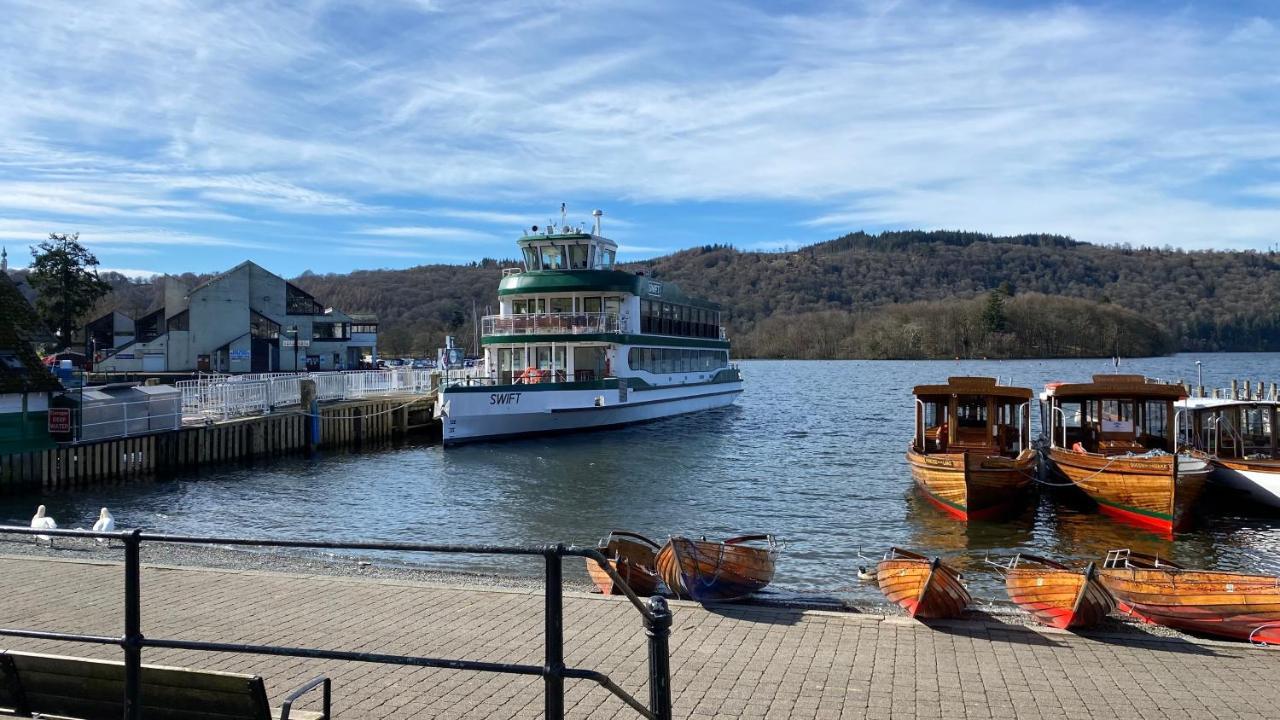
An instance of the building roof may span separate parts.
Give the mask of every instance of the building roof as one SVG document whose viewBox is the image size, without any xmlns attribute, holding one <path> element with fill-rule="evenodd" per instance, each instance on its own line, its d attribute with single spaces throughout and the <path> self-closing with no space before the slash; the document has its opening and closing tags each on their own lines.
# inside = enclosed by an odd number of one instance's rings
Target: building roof
<svg viewBox="0 0 1280 720">
<path fill-rule="evenodd" d="M 36 354 L 33 344 L 41 335 L 47 333 L 32 307 L 22 295 L 6 273 L 0 273 L 0 393 L 9 393 L 29 391 L 52 391 L 61 389 L 61 383 L 48 372 Z"/>
</svg>

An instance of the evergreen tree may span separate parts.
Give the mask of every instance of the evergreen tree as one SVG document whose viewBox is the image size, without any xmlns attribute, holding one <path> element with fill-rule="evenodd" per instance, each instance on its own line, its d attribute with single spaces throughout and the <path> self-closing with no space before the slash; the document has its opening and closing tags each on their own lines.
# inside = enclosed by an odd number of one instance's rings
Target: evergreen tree
<svg viewBox="0 0 1280 720">
<path fill-rule="evenodd" d="M 1006 295 L 999 288 L 989 292 L 983 314 L 983 327 L 989 333 L 996 333 L 1003 332 L 1007 326 L 1007 320 L 1004 307 Z"/>
<path fill-rule="evenodd" d="M 111 285 L 99 277 L 97 271 L 98 259 L 78 242 L 78 234 L 50 233 L 48 240 L 31 249 L 33 258 L 28 279 L 31 285 L 38 293 L 36 308 L 42 319 L 51 327 L 56 329 L 60 342 L 65 346 L 72 342 L 73 334 L 81 317 L 95 306 L 97 301 L 111 291 Z"/>
</svg>

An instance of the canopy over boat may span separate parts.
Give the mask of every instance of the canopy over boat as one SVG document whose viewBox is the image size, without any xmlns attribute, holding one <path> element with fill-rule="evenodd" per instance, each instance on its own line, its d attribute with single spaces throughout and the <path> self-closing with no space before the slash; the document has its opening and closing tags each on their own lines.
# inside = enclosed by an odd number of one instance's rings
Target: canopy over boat
<svg viewBox="0 0 1280 720">
<path fill-rule="evenodd" d="M 913 394 L 918 397 L 931 396 L 944 396 L 961 394 L 970 395 L 983 395 L 1029 401 L 1032 396 L 1032 390 L 1025 388 L 999 385 L 996 378 L 986 377 L 954 376 L 948 378 L 947 383 L 942 385 L 920 385 L 913 388 Z"/>
<path fill-rule="evenodd" d="M 1091 383 L 1048 383 L 1041 395 L 1041 399 L 1058 398 L 1111 398 L 1118 397 L 1177 401 L 1187 397 L 1186 390 L 1182 385 L 1151 380 L 1142 375 L 1124 374 L 1099 374 L 1093 376 Z"/>
</svg>

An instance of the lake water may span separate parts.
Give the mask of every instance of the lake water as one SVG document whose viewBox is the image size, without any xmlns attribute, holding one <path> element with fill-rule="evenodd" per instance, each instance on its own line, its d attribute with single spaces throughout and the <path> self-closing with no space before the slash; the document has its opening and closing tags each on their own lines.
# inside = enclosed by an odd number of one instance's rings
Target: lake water
<svg viewBox="0 0 1280 720">
<path fill-rule="evenodd" d="M 1079 381 L 1113 368 L 1109 360 L 1027 361 L 743 361 L 746 390 L 735 407 L 617 430 L 442 449 L 439 445 L 408 445 L 386 450 L 216 468 L 170 480 L 3 499 L 0 517 L 24 525 L 39 501 L 66 527 L 90 526 L 100 505 L 110 506 L 122 527 L 144 527 L 158 532 L 473 543 L 593 543 L 611 528 L 636 529 L 660 540 L 673 533 L 719 537 L 769 531 L 786 542 L 774 585 L 781 592 L 831 591 L 858 602 L 879 601 L 878 590 L 855 580 L 859 548 L 874 558 L 891 544 L 943 555 L 962 567 L 977 598 L 1003 599 L 998 577 L 982 561 L 1024 550 L 1068 560 L 1097 559 L 1113 546 L 1159 553 L 1189 565 L 1280 572 L 1280 519 L 1214 497 L 1204 504 L 1197 529 L 1169 540 L 1075 507 L 1044 491 L 1020 517 L 996 523 L 956 523 L 915 492 L 903 454 L 913 428 L 912 385 L 942 381 L 950 375 L 987 375 L 1038 390 L 1049 380 Z M 1224 386 L 1233 378 L 1280 380 L 1280 354 L 1219 354 L 1124 360 L 1120 371 L 1195 382 L 1195 360 L 1203 361 L 1205 386 Z M 460 569 L 539 570 L 527 561 L 438 555 L 431 564 Z"/>
</svg>

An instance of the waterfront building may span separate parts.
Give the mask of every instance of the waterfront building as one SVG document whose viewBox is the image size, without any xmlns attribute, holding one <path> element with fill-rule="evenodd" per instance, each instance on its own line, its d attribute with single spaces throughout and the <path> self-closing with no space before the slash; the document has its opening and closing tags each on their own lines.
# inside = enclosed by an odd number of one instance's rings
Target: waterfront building
<svg viewBox="0 0 1280 720">
<path fill-rule="evenodd" d="M 51 394 L 62 389 L 61 385 L 40 360 L 34 346 L 37 336 L 46 334 L 33 309 L 6 273 L 0 272 L 0 454 L 43 449 L 54 446 L 48 431 L 48 411 Z"/>
<path fill-rule="evenodd" d="M 124 313 L 117 311 L 112 311 L 86 324 L 85 333 L 84 355 L 92 361 L 98 360 L 114 354 L 122 347 L 132 342 L 134 338 L 134 320 Z"/>
<path fill-rule="evenodd" d="M 166 278 L 164 305 L 133 322 L 133 340 L 116 345 L 114 353 L 98 362 L 96 369 L 103 372 L 182 372 L 205 371 L 229 373 L 356 369 L 364 356 L 377 355 L 377 319 L 369 315 L 354 316 L 325 306 L 304 290 L 250 261 L 246 261 L 190 289 L 173 277 Z"/>
</svg>

